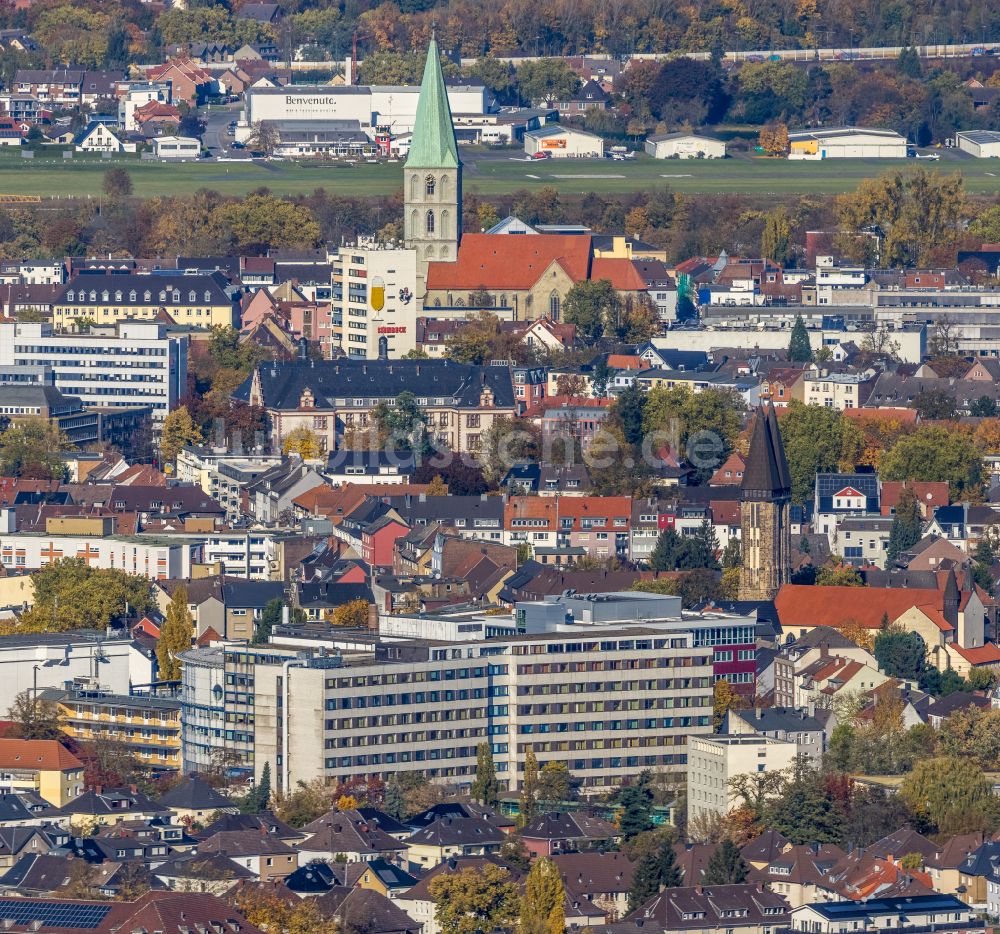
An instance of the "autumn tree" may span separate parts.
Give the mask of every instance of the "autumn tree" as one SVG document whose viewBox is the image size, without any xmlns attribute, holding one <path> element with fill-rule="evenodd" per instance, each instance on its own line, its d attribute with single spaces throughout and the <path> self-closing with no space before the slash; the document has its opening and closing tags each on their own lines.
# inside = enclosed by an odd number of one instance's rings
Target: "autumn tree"
<svg viewBox="0 0 1000 934">
<path fill-rule="evenodd" d="M 271 155 L 280 143 L 280 133 L 276 124 L 270 121 L 258 121 L 252 124 L 250 134 L 246 141 L 246 145 L 252 150 L 263 152 L 267 155 Z"/>
<path fill-rule="evenodd" d="M 993 794 L 991 785 L 976 762 L 951 756 L 941 756 L 918 761 L 910 774 L 903 779 L 898 794 L 910 807 L 943 834 L 952 834 L 979 831 L 991 832 L 997 825 L 997 800 Z"/>
<path fill-rule="evenodd" d="M 983 481 L 983 465 L 982 456 L 973 438 L 962 429 L 935 425 L 922 425 L 913 433 L 903 437 L 882 457 L 880 473 L 882 480 L 947 481 L 952 501 L 959 501 L 971 495 L 979 495 Z"/>
<path fill-rule="evenodd" d="M 953 263 L 954 250 L 967 215 L 967 204 L 961 172 L 943 176 L 922 168 L 913 170 L 894 170 L 876 178 L 863 180 L 855 192 L 840 196 L 836 202 L 842 226 L 848 231 L 858 234 L 871 229 L 878 229 L 882 235 L 879 260 L 883 266 L 931 265 L 946 258 Z M 854 241 L 863 246 L 872 242 L 867 238 L 858 238 Z"/>
<path fill-rule="evenodd" d="M 282 445 L 283 454 L 296 454 L 304 460 L 315 460 L 321 457 L 323 451 L 321 440 L 318 435 L 307 427 L 300 425 L 290 431 L 283 440 Z"/>
<path fill-rule="evenodd" d="M 783 123 L 769 123 L 762 127 L 759 133 L 759 145 L 769 156 L 782 156 L 788 151 L 789 143 L 788 126 Z"/>
<path fill-rule="evenodd" d="M 791 234 L 791 222 L 784 207 L 778 207 L 766 214 L 764 218 L 764 226 L 761 237 L 761 256 L 783 265 L 787 262 L 790 256 Z"/>
<path fill-rule="evenodd" d="M 820 567 L 817 573 L 815 582 L 817 586 L 833 586 L 862 587 L 864 583 L 857 569 L 851 565 L 845 563 L 838 559 L 836 562 L 827 564 Z"/>
<path fill-rule="evenodd" d="M 160 453 L 164 462 L 173 463 L 181 449 L 185 446 L 194 446 L 202 444 L 204 439 L 201 432 L 193 422 L 191 415 L 187 407 L 183 405 L 177 408 L 166 416 L 162 425 L 160 441 Z"/>
<path fill-rule="evenodd" d="M 177 655 L 191 647 L 193 635 L 193 621 L 188 605 L 188 595 L 187 588 L 181 584 L 174 592 L 166 613 L 166 618 L 161 630 L 156 652 L 159 668 L 159 678 L 166 681 L 179 679 L 181 675 L 181 663 Z"/>
<path fill-rule="evenodd" d="M 487 863 L 479 868 L 470 867 L 456 872 L 441 872 L 430 881 L 428 890 L 435 907 L 435 918 L 442 934 L 483 934 L 512 927 L 517 919 L 520 899 L 517 885 L 504 868 Z"/>
<path fill-rule="evenodd" d="M 745 705 L 745 701 L 741 695 L 734 691 L 728 680 L 721 678 L 713 686 L 713 730 L 717 733 L 721 731 L 722 726 L 729 711 L 742 709 Z"/>
<path fill-rule="evenodd" d="M 525 61 L 517 68 L 514 79 L 520 97 L 525 101 L 546 103 L 568 97 L 579 86 L 579 79 L 564 58 L 544 58 L 542 59 Z"/>
<path fill-rule="evenodd" d="M 371 604 L 367 600 L 359 598 L 348 602 L 337 607 L 327 613 L 327 618 L 331 625 L 339 627 L 352 628 L 367 628 Z"/>
<path fill-rule="evenodd" d="M 532 748 L 528 747 L 525 757 L 525 767 L 520 789 L 519 804 L 519 819 L 522 826 L 531 822 L 537 814 L 538 774 L 538 765 L 536 756 Z"/>
<path fill-rule="evenodd" d="M 141 614 L 153 607 L 150 583 L 147 578 L 111 568 L 93 568 L 80 558 L 66 558 L 47 564 L 31 575 L 35 603 L 21 615 L 17 628 L 19 632 L 65 632 L 73 629 L 86 628 L 103 630 L 128 613 Z"/>
<path fill-rule="evenodd" d="M 621 312 L 621 298 L 609 280 L 581 281 L 570 288 L 562 304 L 562 317 L 565 322 L 576 325 L 578 337 L 585 342 L 594 343 L 603 336 L 610 320 L 616 319 Z"/>
<path fill-rule="evenodd" d="M 65 738 L 61 728 L 62 722 L 59 706 L 53 702 L 35 697 L 30 689 L 18 693 L 6 713 L 6 719 L 12 723 L 6 735 L 27 740 L 51 740 Z"/>
<path fill-rule="evenodd" d="M 842 470 L 853 470 L 861 455 L 863 438 L 860 428 L 852 420 L 844 418 L 841 412 L 821 406 L 806 405 L 793 399 L 783 414 L 780 427 L 792 482 L 792 501 L 801 505 L 813 500 L 816 473 Z"/>
<path fill-rule="evenodd" d="M 565 927 L 565 918 L 564 907 L 565 893 L 560 871 L 553 861 L 546 857 L 541 857 L 534 862 L 526 878 L 524 896 L 521 900 L 520 915 L 518 925 L 518 934 L 562 934 Z"/>
<path fill-rule="evenodd" d="M 36 479 L 64 479 L 66 472 L 66 465 L 59 452 L 71 450 L 75 447 L 55 423 L 39 416 L 16 420 L 0 433 L 0 475 Z"/>
<path fill-rule="evenodd" d="M 127 169 L 122 167 L 111 167 L 104 172 L 102 184 L 102 189 L 106 197 L 115 201 L 130 197 L 133 192 L 133 185 L 131 176 Z"/>
<path fill-rule="evenodd" d="M 558 810 L 560 805 L 574 797 L 575 792 L 574 779 L 565 763 L 553 760 L 545 763 L 539 771 L 537 786 L 537 799 L 540 811 Z"/>
</svg>

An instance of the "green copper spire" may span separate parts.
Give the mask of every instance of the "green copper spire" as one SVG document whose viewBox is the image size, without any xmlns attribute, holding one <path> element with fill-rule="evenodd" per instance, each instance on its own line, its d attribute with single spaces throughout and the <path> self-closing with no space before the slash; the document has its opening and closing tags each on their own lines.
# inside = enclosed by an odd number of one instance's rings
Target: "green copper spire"
<svg viewBox="0 0 1000 934">
<path fill-rule="evenodd" d="M 460 164 L 451 113 L 436 40 L 433 36 L 429 45 L 416 113 L 413 133 L 406 166 L 413 168 L 455 168 Z"/>
</svg>

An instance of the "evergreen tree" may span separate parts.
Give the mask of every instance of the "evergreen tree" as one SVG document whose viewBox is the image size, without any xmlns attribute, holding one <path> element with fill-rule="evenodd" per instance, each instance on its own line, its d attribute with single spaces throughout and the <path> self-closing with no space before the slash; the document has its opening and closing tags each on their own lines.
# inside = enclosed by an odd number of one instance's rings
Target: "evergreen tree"
<svg viewBox="0 0 1000 934">
<path fill-rule="evenodd" d="M 801 315 L 797 315 L 793 326 L 787 355 L 790 362 L 801 363 L 807 363 L 813 361 L 813 353 L 808 332 Z"/>
<path fill-rule="evenodd" d="M 487 741 L 479 744 L 477 751 L 477 761 L 476 776 L 469 793 L 473 799 L 488 807 L 497 807 L 499 791 L 499 784 L 497 780 L 491 745 Z"/>
<path fill-rule="evenodd" d="M 719 563 L 715 555 L 717 548 L 717 538 L 711 519 L 707 518 L 696 528 L 692 534 L 684 539 L 680 567 L 686 569 L 705 568 L 711 570 L 719 570 Z"/>
<path fill-rule="evenodd" d="M 705 885 L 715 885 L 738 884 L 745 882 L 749 872 L 748 867 L 735 843 L 727 838 L 719 846 L 707 864 L 703 881 Z"/>
<path fill-rule="evenodd" d="M 614 404 L 614 416 L 620 425 L 626 442 L 631 445 L 637 447 L 643 442 L 643 419 L 646 394 L 634 383 L 619 395 Z"/>
<path fill-rule="evenodd" d="M 280 623 L 282 618 L 283 602 L 279 597 L 267 603 L 262 612 L 260 617 L 255 626 L 253 644 L 264 644 L 268 642 L 274 626 Z"/>
<path fill-rule="evenodd" d="M 917 49 L 911 46 L 902 48 L 898 58 L 897 67 L 900 73 L 909 78 L 918 79 L 922 77 L 922 66 Z"/>
<path fill-rule="evenodd" d="M 530 746 L 526 752 L 524 776 L 522 782 L 519 803 L 519 812 L 522 827 L 527 824 L 537 815 L 538 763 L 533 750 Z"/>
<path fill-rule="evenodd" d="M 562 934 L 565 927 L 564 903 L 565 893 L 561 875 L 553 861 L 546 857 L 540 857 L 532 866 L 525 881 L 525 893 L 521 901 L 519 932 L 523 934 Z"/>
<path fill-rule="evenodd" d="M 629 892 L 628 907 L 629 912 L 634 911 L 660 891 L 658 856 L 654 850 L 646 851 L 636 865 L 633 877 L 632 886 Z"/>
<path fill-rule="evenodd" d="M 662 571 L 675 570 L 678 565 L 678 559 L 683 549 L 684 544 L 679 534 L 672 528 L 668 528 L 661 533 L 650 556 L 650 564 L 654 571 Z"/>
<path fill-rule="evenodd" d="M 653 827 L 651 813 L 653 799 L 652 790 L 648 782 L 640 776 L 639 780 L 622 788 L 619 794 L 619 804 L 621 808 L 619 819 L 619 827 L 624 838 L 631 838 Z"/>
<path fill-rule="evenodd" d="M 904 488 L 897 503 L 893 520 L 891 525 L 889 541 L 887 547 L 886 567 L 891 570 L 901 555 L 906 552 L 921 539 L 922 531 L 922 518 L 917 497 L 911 489 Z"/>
<path fill-rule="evenodd" d="M 193 622 L 188 606 L 188 591 L 182 584 L 175 592 L 167 609 L 166 617 L 156 649 L 160 680 L 178 680 L 181 675 L 181 664 L 176 655 L 191 647 L 193 634 Z"/>
<path fill-rule="evenodd" d="M 271 771 L 269 762 L 265 762 L 261 775 L 260 781 L 247 793 L 240 808 L 244 813 L 255 814 L 267 809 L 271 795 Z"/>
</svg>

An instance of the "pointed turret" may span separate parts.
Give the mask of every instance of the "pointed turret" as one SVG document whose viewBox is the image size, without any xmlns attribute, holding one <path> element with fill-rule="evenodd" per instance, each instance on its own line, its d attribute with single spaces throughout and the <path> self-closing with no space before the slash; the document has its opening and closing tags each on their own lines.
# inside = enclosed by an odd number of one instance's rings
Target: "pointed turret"
<svg viewBox="0 0 1000 934">
<path fill-rule="evenodd" d="M 460 163 L 450 107 L 436 40 L 432 37 L 428 49 L 406 168 L 433 169 L 455 169 Z"/>
<path fill-rule="evenodd" d="M 758 408 L 741 485 L 742 498 L 752 500 L 768 500 L 789 498 L 791 490 L 791 478 L 773 405 Z"/>
<path fill-rule="evenodd" d="M 757 410 L 742 480 L 740 505 L 742 558 L 740 573 L 739 598 L 744 601 L 771 601 L 791 576 L 790 502 L 791 494 L 791 478 L 774 409 L 770 404 Z"/>
</svg>

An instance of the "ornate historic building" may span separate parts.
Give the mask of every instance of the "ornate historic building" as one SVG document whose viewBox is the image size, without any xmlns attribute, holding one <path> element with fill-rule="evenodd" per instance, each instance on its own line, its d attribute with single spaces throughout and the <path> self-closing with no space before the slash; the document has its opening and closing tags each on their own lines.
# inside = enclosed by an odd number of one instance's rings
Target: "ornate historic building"
<svg viewBox="0 0 1000 934">
<path fill-rule="evenodd" d="M 406 246 L 417 250 L 417 298 L 422 299 L 426 289 L 427 264 L 431 261 L 456 262 L 462 231 L 462 169 L 436 39 L 432 38 L 429 45 L 410 147 L 404 170 L 404 237 Z"/>
<path fill-rule="evenodd" d="M 741 507 L 742 561 L 739 592 L 740 600 L 772 600 L 782 585 L 790 581 L 791 569 L 790 512 L 791 480 L 773 405 L 758 408 L 741 485 Z"/>
</svg>

